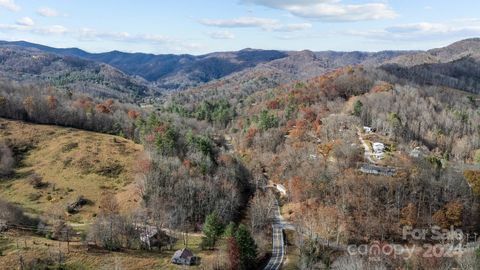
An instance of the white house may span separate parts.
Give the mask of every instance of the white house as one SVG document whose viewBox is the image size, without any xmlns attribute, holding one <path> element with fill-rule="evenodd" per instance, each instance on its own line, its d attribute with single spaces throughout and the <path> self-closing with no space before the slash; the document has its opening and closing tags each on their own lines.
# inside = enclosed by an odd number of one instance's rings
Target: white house
<svg viewBox="0 0 480 270">
<path fill-rule="evenodd" d="M 274 186 L 276 187 L 277 191 L 281 193 L 283 196 L 287 196 L 287 189 L 281 184 L 275 184 Z"/>
<path fill-rule="evenodd" d="M 418 158 L 422 156 L 423 154 L 420 147 L 417 147 L 411 151 L 410 154 L 411 157 Z"/>
<path fill-rule="evenodd" d="M 385 149 L 385 145 L 383 143 L 375 142 L 374 144 L 373 142 L 372 148 L 373 146 L 373 151 L 376 153 L 383 153 Z"/>
<path fill-rule="evenodd" d="M 372 133 L 373 132 L 373 128 L 372 127 L 364 126 L 363 128 L 365 133 Z"/>
</svg>

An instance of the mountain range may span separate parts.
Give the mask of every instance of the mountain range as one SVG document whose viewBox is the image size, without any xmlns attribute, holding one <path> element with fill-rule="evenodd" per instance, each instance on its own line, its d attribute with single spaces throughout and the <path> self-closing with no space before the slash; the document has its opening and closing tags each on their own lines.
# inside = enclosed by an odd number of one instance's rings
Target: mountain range
<svg viewBox="0 0 480 270">
<path fill-rule="evenodd" d="M 294 81 L 312 78 L 334 69 L 349 65 L 361 65 L 377 67 L 392 75 L 422 84 L 441 79 L 443 85 L 472 92 L 476 91 L 479 75 L 477 70 L 480 53 L 480 39 L 469 39 L 458 42 L 446 47 L 427 51 L 342 52 L 326 51 L 322 52 L 302 51 L 284 51 L 247 49 L 231 52 L 217 52 L 199 56 L 189 55 L 130 53 L 115 51 L 103 53 L 90 53 L 77 48 L 55 48 L 23 41 L 9 42 L 0 40 L 0 74 L 4 79 L 29 83 L 41 83 L 71 90 L 80 91 L 101 96 L 137 100 L 143 97 L 157 95 L 167 91 L 191 89 L 198 93 L 204 90 L 250 92 Z M 455 75 L 461 71 L 462 79 Z M 423 76 L 412 76 L 420 72 Z"/>
</svg>

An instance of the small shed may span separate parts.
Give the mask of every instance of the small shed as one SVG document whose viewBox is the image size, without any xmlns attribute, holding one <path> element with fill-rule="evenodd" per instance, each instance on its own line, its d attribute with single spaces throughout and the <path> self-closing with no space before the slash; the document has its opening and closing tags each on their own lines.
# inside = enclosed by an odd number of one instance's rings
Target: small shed
<svg viewBox="0 0 480 270">
<path fill-rule="evenodd" d="M 173 264 L 184 265 L 195 265 L 197 262 L 198 257 L 194 256 L 193 252 L 188 249 L 184 248 L 175 252 L 171 260 L 171 261 Z"/>
</svg>

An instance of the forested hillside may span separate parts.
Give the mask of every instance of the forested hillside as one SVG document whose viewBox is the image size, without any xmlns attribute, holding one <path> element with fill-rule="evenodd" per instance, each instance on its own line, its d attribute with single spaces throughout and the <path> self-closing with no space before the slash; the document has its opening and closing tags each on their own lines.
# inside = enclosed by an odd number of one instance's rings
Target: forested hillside
<svg viewBox="0 0 480 270">
<path fill-rule="evenodd" d="M 90 53 L 76 48 L 60 49 L 22 41 L 14 42 L 0 41 L 0 47 L 6 47 L 13 46 L 34 49 L 53 54 L 78 57 L 110 65 L 129 75 L 141 77 L 155 85 L 156 90 L 183 90 L 213 81 L 213 85 L 217 84 L 216 80 L 226 78 L 229 87 L 243 86 L 255 74 L 265 74 L 265 79 L 272 82 L 260 81 L 262 87 L 268 85 L 290 82 L 294 80 L 311 78 L 322 74 L 327 70 L 348 65 L 358 64 L 377 65 L 396 57 L 414 53 L 407 51 L 387 51 L 375 53 L 357 52 L 337 52 L 285 51 L 246 49 L 234 52 L 218 52 L 199 56 L 189 55 L 174 55 L 170 54 L 160 55 L 137 53 L 128 53 L 116 51 L 104 53 Z"/>
<path fill-rule="evenodd" d="M 23 86 L 6 82 L 0 82 L 0 117 L 17 120 L 26 121 L 34 123 L 56 125 L 125 136 L 129 138 L 135 138 L 134 122 L 140 116 L 141 112 L 137 106 L 121 103 L 113 99 L 96 99 L 80 93 L 68 92 L 51 87 L 43 87 Z"/>
<path fill-rule="evenodd" d="M 442 80 L 432 80 L 428 87 L 421 80 L 422 72 L 412 72 L 410 77 L 393 76 L 388 68 L 355 66 L 342 68 L 313 79 L 279 86 L 271 86 L 255 91 L 241 89 L 205 92 L 197 91 L 193 97 L 184 93 L 175 95 L 171 101 L 165 104 L 164 110 L 211 123 L 228 134 L 237 152 L 245 162 L 259 186 L 271 183 L 281 184 L 287 188 L 289 197 L 285 199 L 285 213 L 296 226 L 301 270 L 327 264 L 330 259 L 325 257 L 324 252 L 330 252 L 321 239 L 339 244 L 356 243 L 370 243 L 374 241 L 402 242 L 402 227 L 407 226 L 448 228 L 454 226 L 472 234 L 479 229 L 477 196 L 480 140 L 479 96 L 467 92 L 459 83 L 445 87 Z M 374 166 L 391 169 L 394 173 L 386 175 L 363 173 L 361 169 L 369 163 L 361 138 L 370 145 L 379 141 L 386 145 L 386 151 Z M 411 263 L 422 269 L 437 269 L 443 265 L 463 263 L 455 260 L 435 262 L 433 268 L 427 265 L 431 263 L 418 257 L 417 262 L 383 258 L 376 267 L 401 267 Z M 476 77 L 471 71 L 451 74 L 457 81 Z M 352 265 L 340 258 L 336 264 L 341 270 Z M 454 62 L 441 64 L 453 69 L 459 66 Z M 376 133 L 364 133 L 363 126 L 373 129 Z M 311 236 L 297 232 L 310 231 Z"/>
<path fill-rule="evenodd" d="M 172 84 L 172 89 L 193 86 L 183 91 L 168 93 L 143 108 L 106 97 L 91 97 L 76 89 L 76 78 L 70 92 L 61 85 L 48 84 L 35 87 L 7 82 L 0 83 L 0 117 L 11 119 L 0 121 L 0 175 L 1 199 L 0 229 L 9 232 L 0 242 L 1 260 L 12 262 L 22 257 L 28 265 L 60 266 L 74 270 L 80 256 L 92 270 L 109 265 L 104 254 L 117 256 L 130 268 L 180 269 L 169 262 L 176 249 L 192 249 L 202 260 L 191 269 L 261 269 L 279 252 L 271 249 L 279 235 L 271 231 L 278 226 L 287 246 L 284 263 L 290 269 L 476 269 L 478 254 L 477 235 L 480 231 L 480 97 L 478 93 L 477 40 L 467 40 L 448 47 L 424 52 L 288 52 L 244 50 L 236 53 L 217 53 L 196 58 L 177 56 L 190 63 L 169 74 L 160 84 L 178 81 L 185 85 Z M 2 69 L 12 81 L 27 75 L 26 81 L 45 80 L 75 59 L 80 73 L 102 65 L 83 59 L 24 49 L 0 48 L 8 54 L 20 55 L 20 67 L 9 60 Z M 415 247 L 410 257 L 367 254 L 352 257 L 348 252 L 348 245 Z M 424 257 L 427 244 L 462 246 L 457 256 Z M 434 228 L 460 230 L 466 234 L 464 239 L 434 239 Z M 154 56 L 113 53 L 118 65 L 141 58 L 153 60 Z M 404 229 L 425 228 L 428 241 L 405 238 Z M 59 52 L 51 48 L 39 48 L 63 54 L 85 54 L 73 49 Z M 16 234 L 25 238 L 24 250 L 15 245 Z M 33 56 L 49 59 L 37 65 L 27 58 Z M 53 126 L 32 126 L 21 121 Z M 87 133 L 73 128 L 98 132 Z M 147 75 L 139 66 L 137 72 Z"/>
<path fill-rule="evenodd" d="M 52 86 L 67 91 L 87 94 L 99 97 L 109 97 L 128 101 L 132 101 L 145 96 L 151 94 L 153 87 L 141 78 L 133 78 L 110 66 L 87 60 L 73 56 L 64 56 L 48 53 L 33 49 L 26 49 L 14 46 L 5 46 L 0 48 L 0 75 L 3 80 L 8 80 L 22 83 L 23 84 L 32 84 L 46 86 Z"/>
</svg>

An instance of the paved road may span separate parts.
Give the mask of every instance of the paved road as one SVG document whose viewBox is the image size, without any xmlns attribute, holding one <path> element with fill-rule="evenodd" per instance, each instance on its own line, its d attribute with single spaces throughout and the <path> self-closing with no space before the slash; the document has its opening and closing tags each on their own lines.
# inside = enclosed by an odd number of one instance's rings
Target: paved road
<svg viewBox="0 0 480 270">
<path fill-rule="evenodd" d="M 276 208 L 274 212 L 274 218 L 272 226 L 273 230 L 272 256 L 270 260 L 264 270 L 277 270 L 281 268 L 283 262 L 285 251 L 283 232 L 284 225 L 283 220 L 280 213 L 280 209 L 277 202 L 275 202 Z"/>
</svg>

